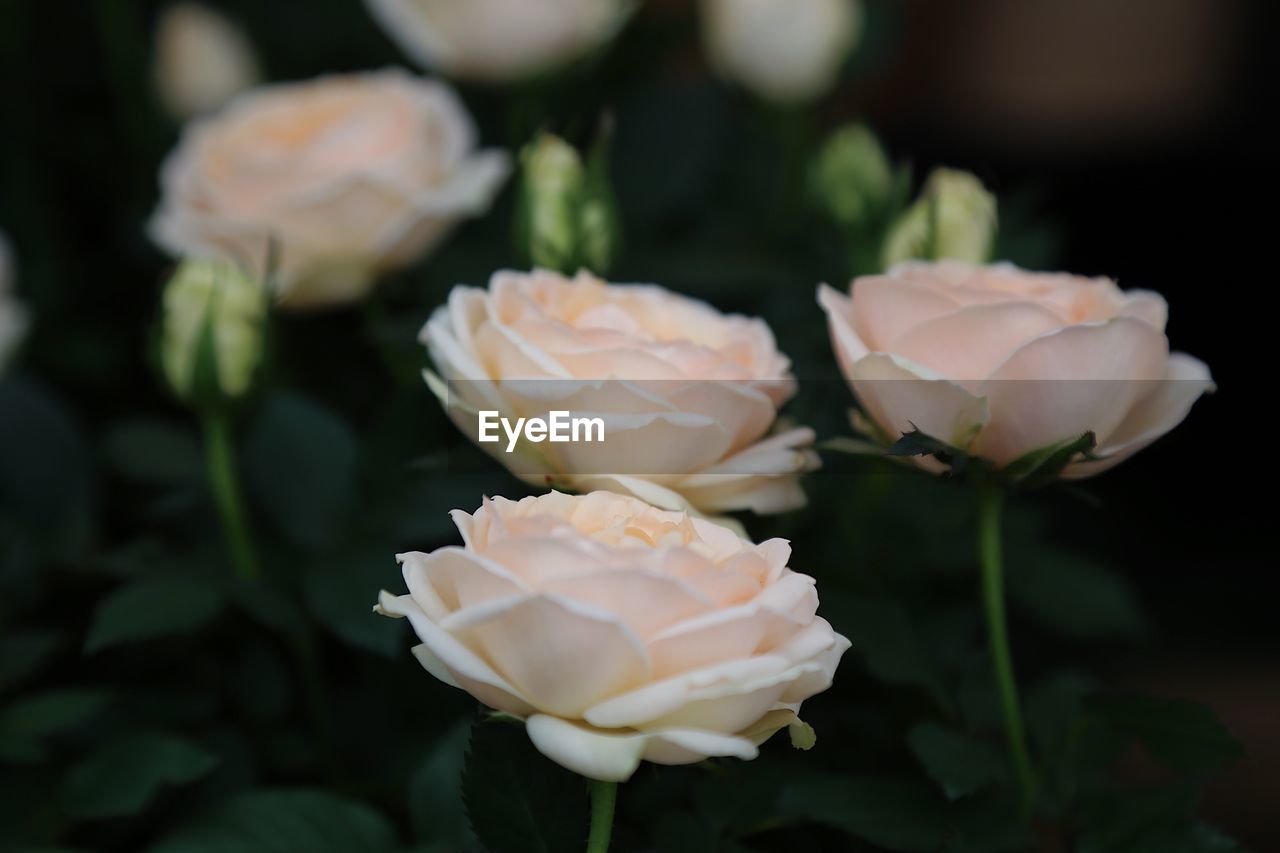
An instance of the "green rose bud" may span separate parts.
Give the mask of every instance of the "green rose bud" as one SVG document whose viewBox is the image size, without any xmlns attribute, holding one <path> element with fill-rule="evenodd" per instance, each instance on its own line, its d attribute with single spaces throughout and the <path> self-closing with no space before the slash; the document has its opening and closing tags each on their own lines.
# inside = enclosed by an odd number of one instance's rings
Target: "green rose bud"
<svg viewBox="0 0 1280 853">
<path fill-rule="evenodd" d="M 882 264 L 886 269 L 900 262 L 912 259 L 938 260 L 946 258 L 981 263 L 988 261 L 993 253 L 997 226 L 997 206 L 995 198 L 974 175 L 966 172 L 938 168 L 930 176 L 919 199 L 895 222 L 885 241 L 882 253 Z"/>
<path fill-rule="evenodd" d="M 615 203 L 608 179 L 602 143 L 596 147 L 585 166 L 577 150 L 553 134 L 543 134 L 525 148 L 521 156 L 523 171 L 519 212 L 518 246 L 533 265 L 562 272 L 575 272 L 584 266 L 597 273 L 606 272 L 615 254 L 618 229 Z"/>
<path fill-rule="evenodd" d="M 268 303 L 266 291 L 260 282 L 230 263 L 208 260 L 187 260 L 180 265 L 164 289 L 161 349 L 161 365 L 166 378 L 177 395 L 187 401 L 205 404 L 237 399 L 249 391 L 261 357 Z"/>
<path fill-rule="evenodd" d="M 887 155 L 872 131 L 862 124 L 849 124 L 838 129 L 829 136 L 813 166 L 811 180 L 813 193 L 833 220 L 844 226 L 858 228 L 872 222 L 887 204 L 892 191 L 893 175 Z"/>
</svg>

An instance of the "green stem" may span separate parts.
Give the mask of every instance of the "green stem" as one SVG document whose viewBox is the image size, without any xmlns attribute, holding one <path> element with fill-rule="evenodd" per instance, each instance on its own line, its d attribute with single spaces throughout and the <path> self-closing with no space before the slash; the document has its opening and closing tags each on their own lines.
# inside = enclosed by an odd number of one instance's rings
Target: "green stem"
<svg viewBox="0 0 1280 853">
<path fill-rule="evenodd" d="M 984 484 L 980 486 L 978 513 L 978 535 L 982 585 L 982 595 L 995 678 L 1003 713 L 1011 757 L 1022 792 L 1023 812 L 1029 812 L 1036 788 L 1036 780 L 1028 752 L 1009 642 L 1004 596 L 1001 537 L 1002 495 L 999 485 Z"/>
<path fill-rule="evenodd" d="M 617 783 L 594 780 L 590 780 L 591 816 L 589 835 L 587 845 L 587 853 L 606 853 L 609 847 L 613 822 L 617 790 Z"/>
<path fill-rule="evenodd" d="M 219 410 L 209 409 L 202 414 L 202 423 L 205 436 L 207 469 L 210 484 L 222 524 L 228 548 L 237 573 L 244 580 L 255 580 L 259 575 L 258 562 L 243 503 L 229 423 L 225 413 Z"/>
</svg>

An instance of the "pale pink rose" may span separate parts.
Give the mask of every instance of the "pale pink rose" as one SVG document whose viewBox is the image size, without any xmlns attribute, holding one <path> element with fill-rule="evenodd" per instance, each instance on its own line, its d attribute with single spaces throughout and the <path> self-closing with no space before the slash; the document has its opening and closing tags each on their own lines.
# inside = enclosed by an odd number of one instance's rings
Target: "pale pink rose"
<svg viewBox="0 0 1280 853">
<path fill-rule="evenodd" d="M 682 765 L 718 755 L 754 759 L 758 745 L 782 727 L 794 726 L 796 745 L 812 745 L 812 733 L 796 717 L 802 701 L 828 688 L 848 641 L 819 616 L 814 579 L 786 567 L 791 548 L 781 539 L 754 545 L 717 524 L 605 491 L 577 497 L 554 492 L 517 501 L 490 499 L 474 514 L 452 512 L 465 545 L 399 555 L 409 595 L 381 594 L 377 612 L 408 618 L 422 643 L 413 652 L 430 674 L 467 692 L 491 708 L 523 718 L 534 746 L 554 761 L 585 776 L 605 780 L 629 779 L 641 760 Z"/>
<path fill-rule="evenodd" d="M 823 284 L 817 298 L 826 312 L 839 363 L 866 415 L 892 440 L 914 428 L 1002 467 L 1030 452 L 1094 433 L 1098 460 L 1075 459 L 1062 473 L 1065 478 L 1082 478 L 1107 470 L 1182 422 L 1195 400 L 1213 386 L 1207 366 L 1189 355 L 1170 352 L 1164 330 L 1168 308 L 1160 295 L 1147 291 L 1122 291 L 1110 279 L 1027 272 L 1008 264 L 980 266 L 951 262 L 902 264 L 886 274 L 855 279 L 848 297 Z"/>
<path fill-rule="evenodd" d="M 510 168 L 504 151 L 477 151 L 474 126 L 459 99 L 446 86 L 393 69 L 268 86 L 242 94 L 216 115 L 191 122 L 161 170 L 162 200 L 151 222 L 152 239 L 175 256 L 212 254 L 230 258 L 256 274 L 263 274 L 274 259 L 274 283 L 281 307 L 310 308 L 363 299 L 381 272 L 409 265 L 438 243 L 458 220 L 484 212 Z"/>
<path fill-rule="evenodd" d="M 477 410 L 493 410 L 511 417 L 542 417 L 555 410 L 600 416 L 605 423 L 604 442 L 522 443 L 513 455 L 501 444 L 479 444 L 531 485 L 555 484 L 581 492 L 601 488 L 633 495 L 668 509 L 692 509 L 706 513 L 747 509 L 766 514 L 804 505 L 798 475 L 817 466 L 812 430 L 797 427 L 770 434 L 779 407 L 795 393 L 795 382 L 768 326 L 760 319 L 720 313 L 708 305 L 653 285 L 608 284 L 584 272 L 573 278 L 540 269 L 530 273 L 503 271 L 493 274 L 488 289 L 458 286 L 425 326 L 421 337 L 449 388 L 435 387 L 453 418 L 474 442 L 478 438 Z"/>
</svg>

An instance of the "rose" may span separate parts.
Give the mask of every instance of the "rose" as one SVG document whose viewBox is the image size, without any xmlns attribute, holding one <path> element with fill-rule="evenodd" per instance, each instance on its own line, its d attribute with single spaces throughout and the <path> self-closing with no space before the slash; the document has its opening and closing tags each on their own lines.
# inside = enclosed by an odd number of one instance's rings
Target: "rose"
<svg viewBox="0 0 1280 853">
<path fill-rule="evenodd" d="M 4 370 L 9 360 L 21 341 L 27 329 L 28 317 L 25 308 L 13 298 L 11 292 L 15 276 L 11 250 L 4 234 L 0 232 L 0 371 Z"/>
<path fill-rule="evenodd" d="M 432 68 L 450 76 L 499 82 L 525 77 L 568 61 L 609 40 L 625 20 L 633 4 L 624 0 L 417 0 L 365 0 L 372 15 L 407 54 L 426 67 Z"/>
<path fill-rule="evenodd" d="M 817 465 L 811 429 L 795 428 L 766 437 L 779 406 L 795 392 L 787 358 L 779 353 L 767 324 L 758 319 L 720 313 L 705 304 L 652 285 L 609 285 L 584 272 L 573 279 L 540 269 L 531 273 L 504 271 L 493 275 L 487 290 L 457 286 L 423 329 L 422 338 L 450 389 L 436 388 L 452 417 L 474 441 L 478 436 L 477 411 L 495 410 L 507 417 L 544 416 L 555 409 L 601 417 L 605 423 L 603 443 L 521 444 L 519 454 L 507 454 L 500 444 L 480 445 L 532 485 L 552 482 L 581 491 L 602 488 L 635 495 L 665 508 L 720 512 L 741 509 L 778 513 L 804 504 L 796 475 Z"/>
<path fill-rule="evenodd" d="M 785 102 L 809 100 L 822 94 L 833 85 L 841 64 L 859 37 L 862 14 L 860 0 L 701 0 L 703 41 L 712 63 L 722 75 L 771 100 Z"/>
<path fill-rule="evenodd" d="M 173 116 L 185 118 L 220 107 L 232 97 L 256 84 L 260 78 L 257 59 L 245 35 L 235 23 L 201 3 L 180 2 L 165 8 L 156 26 L 154 70 L 155 82 L 161 101 Z"/>
<path fill-rule="evenodd" d="M 1008 264 L 981 266 L 951 262 L 902 264 L 886 274 L 855 279 L 848 298 L 823 284 L 817 298 L 827 314 L 832 340 L 842 369 L 864 411 L 889 440 L 915 429 L 1002 467 L 1030 453 L 1093 433 L 1098 444 L 1094 459 L 1075 458 L 1061 474 L 1069 478 L 1088 477 L 1113 466 L 1181 423 L 1198 396 L 1213 388 L 1207 365 L 1183 353 L 1170 354 L 1164 330 L 1168 307 L 1158 293 L 1121 290 L 1109 279 L 1026 272 Z"/>
<path fill-rule="evenodd" d="M 789 545 L 778 538 L 754 545 L 717 524 L 606 492 L 574 497 L 554 492 L 517 501 L 488 499 L 473 516 L 457 509 L 452 513 L 465 545 L 399 555 L 409 595 L 381 593 L 378 612 L 408 618 L 422 643 L 413 652 L 430 674 L 469 693 L 488 706 L 524 719 L 531 740 L 547 757 L 585 776 L 605 780 L 627 780 L 643 758 L 661 764 L 687 764 L 712 756 L 756 757 L 756 746 L 784 726 L 793 726 L 801 746 L 812 745 L 812 733 L 796 717 L 801 701 L 827 688 L 848 641 L 816 614 L 818 600 L 813 579 L 788 569 Z"/>
<path fill-rule="evenodd" d="M 191 122 L 161 171 L 163 198 L 150 226 L 154 240 L 175 255 L 218 255 L 230 258 L 256 275 L 266 275 L 271 258 L 277 260 L 272 282 L 282 307 L 311 308 L 361 299 L 380 272 L 408 265 L 437 243 L 458 220 L 486 208 L 509 169 L 504 152 L 476 150 L 473 125 L 455 95 L 444 85 L 388 70 L 265 87 L 240 95 L 220 114 Z"/>
</svg>

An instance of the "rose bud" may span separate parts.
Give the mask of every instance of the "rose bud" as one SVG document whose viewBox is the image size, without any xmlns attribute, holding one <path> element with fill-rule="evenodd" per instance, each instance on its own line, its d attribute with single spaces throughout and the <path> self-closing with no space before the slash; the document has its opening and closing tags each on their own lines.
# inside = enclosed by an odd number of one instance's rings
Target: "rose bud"
<svg viewBox="0 0 1280 853">
<path fill-rule="evenodd" d="M 834 85 L 841 66 L 862 32 L 862 7 L 859 0 L 701 0 L 702 36 L 711 64 L 724 76 L 766 99 L 779 102 L 807 101 L 822 95 Z"/>
<path fill-rule="evenodd" d="M 191 2 L 178 2 L 166 8 L 161 14 L 156 27 L 153 71 L 158 94 L 167 111 L 176 118 L 185 119 L 220 107 L 237 94 L 257 84 L 260 78 L 257 59 L 244 34 L 232 21 L 205 5 Z"/>
<path fill-rule="evenodd" d="M 615 251 L 618 231 L 615 201 L 605 173 L 602 147 L 597 146 L 588 169 L 575 149 L 553 134 L 542 134 L 521 153 L 523 169 L 519 207 L 518 247 L 535 266 L 565 272 L 573 272 L 584 266 L 598 273 L 606 272 Z"/>
<path fill-rule="evenodd" d="M 996 198 L 970 173 L 946 169 L 937 169 L 931 174 L 919 199 L 907 209 L 891 228 L 883 246 L 882 267 L 886 269 L 900 262 L 915 259 L 931 260 L 950 259 L 979 263 L 987 262 L 993 253 L 997 226 Z"/>
<path fill-rule="evenodd" d="M 149 228 L 156 243 L 174 255 L 221 256 L 269 279 L 281 308 L 315 308 L 361 300 L 380 274 L 412 264 L 442 240 L 459 220 L 485 210 L 509 171 L 505 152 L 476 149 L 475 130 L 459 99 L 444 85 L 389 69 L 265 87 L 242 94 L 218 114 L 191 122 L 161 170 L 163 197 Z"/>
<path fill-rule="evenodd" d="M 164 288 L 160 361 L 163 372 L 172 389 L 181 399 L 198 404 L 210 404 L 237 399 L 249 391 L 262 354 L 267 308 L 267 295 L 261 283 L 231 264 L 215 261 L 188 260 L 181 264 Z"/>
<path fill-rule="evenodd" d="M 452 512 L 465 545 L 399 555 L 408 595 L 381 594 L 377 612 L 408 618 L 421 643 L 413 652 L 426 670 L 445 683 L 463 689 L 490 708 L 521 718 L 534 745 L 550 759 L 586 777 L 617 782 L 631 777 L 641 760 L 682 765 L 720 756 L 754 759 L 759 745 L 782 727 L 792 727 L 798 746 L 812 746 L 812 731 L 797 719 L 800 703 L 830 686 L 834 671 L 849 642 L 820 617 L 814 579 L 787 568 L 790 547 L 778 538 L 755 545 L 719 525 L 604 491 L 575 497 L 554 492 L 517 501 L 488 499 L 476 513 Z"/>
<path fill-rule="evenodd" d="M 825 311 L 840 366 L 865 414 L 888 442 L 917 431 L 1001 469 L 1088 436 L 1096 446 L 1091 453 L 1070 455 L 1060 473 L 1065 478 L 1084 478 L 1110 468 L 1181 423 L 1200 394 L 1214 388 L 1206 365 L 1189 355 L 1171 352 L 1164 331 L 1168 307 L 1160 295 L 1147 291 L 1122 291 L 1110 279 L 1027 272 L 1008 264 L 981 266 L 951 261 L 900 265 L 887 274 L 855 278 L 848 297 L 823 284 L 817 298 Z M 922 464 L 936 470 L 935 459 L 924 458 Z"/>
<path fill-rule="evenodd" d="M 370 12 L 403 51 L 423 66 L 455 78 L 502 82 L 528 77 L 568 62 L 609 41 L 625 22 L 634 4 L 623 0 L 421 0 L 365 0 Z"/>
<path fill-rule="evenodd" d="M 770 435 L 779 407 L 795 393 L 795 382 L 768 326 L 761 319 L 722 314 L 706 304 L 651 285 L 608 284 L 584 272 L 572 278 L 544 270 L 494 273 L 487 289 L 457 286 L 424 327 L 421 337 L 447 386 L 428 376 L 451 417 L 473 441 L 481 442 L 479 413 L 490 410 L 509 418 L 543 416 L 556 410 L 600 417 L 604 440 L 560 443 L 520 441 L 512 453 L 501 443 L 479 444 L 528 483 L 583 490 L 604 489 L 632 494 L 666 508 L 718 513 L 747 509 L 760 513 L 782 512 L 805 504 L 797 475 L 818 465 L 811 429 L 795 427 Z"/>
<path fill-rule="evenodd" d="M 863 124 L 848 124 L 834 131 L 823 145 L 810 176 L 814 194 L 833 221 L 847 228 L 859 229 L 874 221 L 887 206 L 892 191 L 893 175 L 887 155 L 872 131 Z"/>
</svg>

